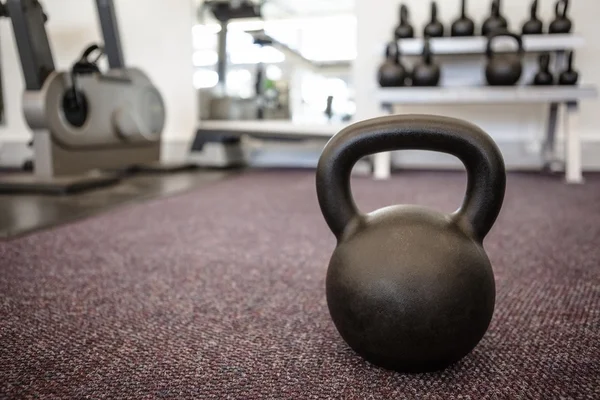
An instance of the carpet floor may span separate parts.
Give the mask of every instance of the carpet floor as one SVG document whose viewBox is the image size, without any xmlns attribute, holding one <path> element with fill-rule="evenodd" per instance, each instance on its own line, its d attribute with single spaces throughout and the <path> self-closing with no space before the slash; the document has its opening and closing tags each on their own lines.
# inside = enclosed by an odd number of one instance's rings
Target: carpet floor
<svg viewBox="0 0 600 400">
<path fill-rule="evenodd" d="M 355 355 L 342 341 L 328 315 L 324 286 L 327 263 L 335 242 L 318 210 L 313 173 L 298 171 L 254 171 L 182 195 L 129 206 L 65 226 L 0 243 L 0 398 L 181 399 L 398 399 L 407 398 L 456 399 L 600 399 L 600 176 L 589 176 L 586 186 L 567 186 L 559 178 L 530 174 L 511 174 L 508 178 L 505 205 L 498 221 L 484 245 L 493 264 L 497 283 L 496 313 L 487 334 L 471 354 L 448 370 L 430 374 L 404 375 L 374 367 Z M 466 181 L 463 173 L 404 172 L 386 182 L 354 177 L 353 186 L 357 203 L 364 212 L 395 203 L 416 203 L 451 212 L 460 205 Z"/>
</svg>

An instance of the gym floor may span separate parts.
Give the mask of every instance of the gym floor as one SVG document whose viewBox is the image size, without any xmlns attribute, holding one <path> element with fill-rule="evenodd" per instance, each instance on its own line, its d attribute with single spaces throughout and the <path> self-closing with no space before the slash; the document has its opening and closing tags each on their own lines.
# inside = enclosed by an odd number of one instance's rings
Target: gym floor
<svg viewBox="0 0 600 400">
<path fill-rule="evenodd" d="M 20 235 L 0 241 L 0 398 L 114 398 L 273 399 L 328 398 L 353 399 L 432 398 L 551 398 L 600 399 L 600 175 L 586 175 L 586 185 L 567 186 L 559 177 L 520 173 L 509 174 L 505 204 L 499 219 L 484 245 L 494 266 L 497 289 L 496 310 L 488 333 L 469 356 L 443 372 L 415 375 L 394 373 L 369 365 L 346 346 L 330 320 L 325 299 L 324 282 L 328 260 L 336 243 L 319 211 L 315 193 L 314 171 L 253 170 L 235 174 L 213 175 L 199 172 L 139 178 L 122 186 L 88 193 L 78 198 L 0 198 L 2 231 Z M 450 212 L 459 206 L 467 183 L 464 172 L 397 172 L 389 182 L 353 177 L 353 188 L 357 203 L 364 212 L 395 203 L 417 203 Z M 44 229 L 30 232 L 32 223 L 27 218 L 44 220 Z M 70 222 L 58 225 L 51 222 L 66 214 Z M 141 197 L 129 194 L 143 187 Z"/>
</svg>

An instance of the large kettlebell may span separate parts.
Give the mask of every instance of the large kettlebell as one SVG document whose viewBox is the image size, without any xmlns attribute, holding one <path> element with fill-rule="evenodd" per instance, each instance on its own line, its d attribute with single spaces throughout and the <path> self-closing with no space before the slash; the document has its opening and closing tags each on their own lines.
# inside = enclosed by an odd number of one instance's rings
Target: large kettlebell
<svg viewBox="0 0 600 400">
<path fill-rule="evenodd" d="M 380 67 L 378 71 L 378 82 L 381 87 L 400 87 L 405 85 L 408 74 L 407 70 L 401 62 L 400 57 L 400 51 L 398 43 L 395 41 L 391 41 L 386 48 L 386 59 Z"/>
<path fill-rule="evenodd" d="M 568 9 L 569 5 L 569 0 L 557 0 L 555 7 L 556 18 L 550 23 L 549 29 L 549 33 L 556 34 L 561 34 L 570 33 L 572 26 L 572 22 L 567 16 Z"/>
<path fill-rule="evenodd" d="M 489 36 L 487 45 L 486 54 L 488 60 L 485 73 L 488 84 L 494 86 L 508 86 L 516 84 L 520 79 L 522 72 L 522 59 L 524 51 L 522 39 L 519 35 L 511 33 L 506 32 L 497 32 Z M 515 39 L 518 44 L 518 51 L 514 53 L 493 53 L 492 45 L 497 37 L 511 37 Z"/>
<path fill-rule="evenodd" d="M 400 21 L 394 33 L 396 40 L 407 38 L 414 38 L 414 30 L 412 26 L 409 21 L 409 13 L 408 9 L 406 5 L 402 4 L 400 7 Z"/>
<path fill-rule="evenodd" d="M 440 80 L 441 74 L 441 68 L 433 61 L 429 38 L 425 38 L 424 41 L 422 56 L 422 61 L 413 68 L 412 77 L 412 86 L 437 86 Z"/>
<path fill-rule="evenodd" d="M 468 354 L 485 334 L 493 314 L 495 299 L 495 283 L 491 265 L 481 243 L 492 227 L 500 211 L 504 196 L 506 176 L 502 156 L 492 139 L 478 127 L 457 119 L 425 115 L 393 115 L 356 123 L 341 131 L 328 142 L 318 163 L 316 185 L 320 207 L 327 223 L 337 239 L 337 245 L 331 258 L 326 278 L 326 297 L 332 319 L 338 331 L 351 348 L 371 363 L 401 372 L 427 372 L 442 369 L 456 362 Z M 363 214 L 358 210 L 351 193 L 350 178 L 352 167 L 362 157 L 379 152 L 402 149 L 432 150 L 455 155 L 465 164 L 468 177 L 467 191 L 461 207 L 454 214 L 445 214 L 420 206 L 398 205 Z"/>
<path fill-rule="evenodd" d="M 496 32 L 506 30 L 508 29 L 508 22 L 501 12 L 501 0 L 493 0 L 491 7 L 491 12 L 490 16 L 486 19 L 482 25 L 482 35 L 487 36 Z"/>
</svg>

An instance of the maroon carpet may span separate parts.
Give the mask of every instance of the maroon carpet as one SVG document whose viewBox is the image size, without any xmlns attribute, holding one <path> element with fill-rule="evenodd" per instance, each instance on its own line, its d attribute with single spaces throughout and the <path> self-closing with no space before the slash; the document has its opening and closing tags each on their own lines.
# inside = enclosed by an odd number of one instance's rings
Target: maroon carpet
<svg viewBox="0 0 600 400">
<path fill-rule="evenodd" d="M 491 398 L 514 399 L 600 399 L 600 176 L 591 176 L 584 186 L 566 186 L 559 178 L 524 174 L 509 176 L 505 206 L 499 220 L 484 244 L 494 265 L 497 282 L 497 308 L 489 331 L 471 355 L 441 374 L 404 375 L 375 368 L 356 356 L 342 341 L 329 318 L 324 295 L 324 276 L 334 241 L 318 210 L 312 172 L 251 172 L 184 195 L 120 209 L 95 218 L 0 244 L 0 398 L 87 398 L 302 399 Z M 365 212 L 392 203 L 418 203 L 451 212 L 459 205 L 466 182 L 463 173 L 414 173 L 407 172 L 383 183 L 360 178 L 353 183 L 358 203 Z"/>
</svg>

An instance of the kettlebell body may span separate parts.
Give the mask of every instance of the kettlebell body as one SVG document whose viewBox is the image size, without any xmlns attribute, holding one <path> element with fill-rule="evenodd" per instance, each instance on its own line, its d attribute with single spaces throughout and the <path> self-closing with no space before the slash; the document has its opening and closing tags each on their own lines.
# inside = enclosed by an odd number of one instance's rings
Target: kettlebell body
<svg viewBox="0 0 600 400">
<path fill-rule="evenodd" d="M 489 36 L 486 52 L 486 55 L 488 60 L 485 72 L 486 79 L 489 85 L 496 86 L 508 86 L 515 85 L 520 79 L 522 72 L 522 65 L 523 45 L 521 37 L 518 35 L 506 32 L 498 32 Z M 514 53 L 499 54 L 495 54 L 492 49 L 492 45 L 496 37 L 512 37 L 518 42 L 518 51 Z"/>
<path fill-rule="evenodd" d="M 408 74 L 406 69 L 400 61 L 400 50 L 397 42 L 393 41 L 388 44 L 386 50 L 386 59 L 379 69 L 378 74 L 378 82 L 381 87 L 399 87 L 404 86 Z"/>
<path fill-rule="evenodd" d="M 543 23 L 537 16 L 538 4 L 538 0 L 534 0 L 531 6 L 530 16 L 529 20 L 525 22 L 522 28 L 522 33 L 525 35 L 543 34 Z"/>
<path fill-rule="evenodd" d="M 326 295 L 331 317 L 339 333 L 351 348 L 371 363 L 401 372 L 427 372 L 442 369 L 460 360 L 474 348 L 486 332 L 494 311 L 495 285 L 491 264 L 483 249 L 482 242 L 500 212 L 505 188 L 504 164 L 500 152 L 492 140 L 476 126 L 456 119 L 423 115 L 396 115 L 364 121 L 350 126 L 332 138 L 325 148 L 317 168 L 317 193 L 322 212 L 337 241 L 326 276 Z M 418 206 L 391 206 L 365 215 L 359 212 L 352 198 L 349 182 L 352 165 L 362 157 L 379 151 L 410 149 L 441 151 L 457 156 L 466 166 L 469 182 L 462 208 L 449 215 Z"/>
<path fill-rule="evenodd" d="M 579 73 L 575 70 L 573 66 L 574 58 L 574 51 L 570 51 L 568 57 L 568 61 L 567 68 L 559 76 L 559 85 L 576 85 L 579 79 Z"/>
<path fill-rule="evenodd" d="M 486 19 L 482 25 L 482 35 L 487 36 L 494 33 L 499 31 L 503 31 L 508 29 L 508 21 L 502 16 L 501 11 L 501 0 L 493 0 L 491 8 L 492 8 L 491 15 Z"/>
<path fill-rule="evenodd" d="M 554 20 L 550 24 L 549 29 L 549 33 L 555 34 L 559 34 L 570 33 L 572 28 L 572 22 L 567 16 L 568 8 L 569 4 L 569 0 L 558 0 L 555 6 L 555 11 L 556 15 Z"/>
<path fill-rule="evenodd" d="M 432 1 L 431 6 L 431 19 L 429 23 L 425 26 L 424 31 L 424 37 L 444 37 L 444 26 L 438 19 L 438 14 L 437 3 L 434 1 Z"/>
<path fill-rule="evenodd" d="M 462 37 L 473 36 L 475 31 L 475 26 L 474 21 L 467 16 L 466 7 L 466 0 L 462 0 L 461 7 L 461 14 L 459 18 L 452 24 L 451 29 L 451 36 L 456 37 Z"/>
<path fill-rule="evenodd" d="M 409 21 L 409 14 L 407 6 L 403 4 L 400 7 L 400 20 L 399 24 L 396 29 L 394 35 L 397 40 L 407 38 L 414 38 L 414 30 L 412 26 Z"/>
<path fill-rule="evenodd" d="M 533 81 L 533 85 L 540 86 L 546 86 L 554 84 L 554 77 L 550 71 L 550 53 L 544 53 L 539 56 L 538 61 L 539 67 L 538 71 L 535 76 Z"/>
<path fill-rule="evenodd" d="M 412 86 L 437 86 L 440 80 L 441 74 L 440 67 L 433 61 L 430 46 L 430 39 L 425 38 L 422 57 L 422 61 L 414 67 L 412 74 Z"/>
</svg>

